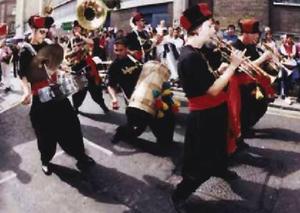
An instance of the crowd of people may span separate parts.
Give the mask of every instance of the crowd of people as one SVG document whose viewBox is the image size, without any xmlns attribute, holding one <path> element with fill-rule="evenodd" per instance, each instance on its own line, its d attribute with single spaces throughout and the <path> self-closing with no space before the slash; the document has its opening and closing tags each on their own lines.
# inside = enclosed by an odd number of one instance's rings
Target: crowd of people
<svg viewBox="0 0 300 213">
<path fill-rule="evenodd" d="M 95 164 L 94 160 L 85 153 L 80 122 L 77 115 L 88 91 L 105 114 L 120 108 L 118 93 L 121 92 L 125 101 L 127 122 L 119 126 L 111 142 L 115 144 L 121 141 L 130 141 L 135 139 L 149 126 L 163 150 L 173 144 L 173 135 L 176 121 L 174 113 L 178 111 L 179 104 L 173 99 L 171 87 L 181 87 L 188 100 L 189 113 L 187 117 L 182 175 L 182 180 L 177 186 L 171 197 L 171 201 L 178 212 L 183 212 L 185 201 L 200 185 L 214 175 L 231 181 L 239 177 L 236 173 L 228 170 L 228 159 L 237 153 L 248 148 L 248 144 L 244 140 L 245 136 L 251 133 L 251 128 L 266 112 L 268 104 L 278 96 L 288 100 L 286 96 L 295 95 L 300 103 L 300 43 L 296 44 L 293 35 L 287 34 L 278 41 L 273 40 L 271 29 L 267 27 L 261 33 L 258 19 L 252 18 L 238 20 L 239 36 L 235 24 L 230 24 L 225 31 L 220 31 L 220 23 L 213 16 L 207 4 L 202 3 L 185 10 L 180 19 L 180 26 L 167 26 L 163 19 L 156 28 L 147 25 L 143 14 L 135 12 L 130 21 L 131 31 L 127 33 L 121 29 L 110 28 L 106 30 L 89 32 L 78 21 L 74 20 L 72 33 L 55 38 L 52 26 L 55 20 L 49 16 L 31 16 L 28 22 L 32 32 L 25 39 L 15 39 L 12 44 L 3 39 L 0 45 L 1 83 L 6 93 L 10 92 L 10 64 L 13 64 L 14 76 L 21 78 L 24 94 L 21 101 L 25 105 L 31 104 L 30 119 L 37 138 L 37 143 L 41 158 L 42 171 L 47 175 L 51 174 L 51 161 L 56 151 L 57 142 L 65 152 L 76 159 L 78 169 L 85 170 Z M 85 86 L 73 91 L 68 84 L 62 92 L 63 84 L 59 83 L 58 70 L 70 74 Z M 104 84 L 111 99 L 110 107 L 104 102 L 103 95 Z M 103 79 L 99 75 L 100 69 L 107 69 L 107 78 Z M 55 50 L 55 57 L 43 54 Z M 72 104 L 68 98 L 68 95 L 72 95 Z M 210 134 L 213 128 L 214 134 Z"/>
</svg>

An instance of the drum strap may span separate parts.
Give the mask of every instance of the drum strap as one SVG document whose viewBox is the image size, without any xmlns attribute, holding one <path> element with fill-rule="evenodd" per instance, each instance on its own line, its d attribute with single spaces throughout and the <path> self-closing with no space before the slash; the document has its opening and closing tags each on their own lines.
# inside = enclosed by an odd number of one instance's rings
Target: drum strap
<svg viewBox="0 0 300 213">
<path fill-rule="evenodd" d="M 36 51 L 30 43 L 26 42 L 24 42 L 23 47 L 24 48 L 28 50 L 31 54 L 33 56 L 37 55 L 37 52 Z"/>
</svg>

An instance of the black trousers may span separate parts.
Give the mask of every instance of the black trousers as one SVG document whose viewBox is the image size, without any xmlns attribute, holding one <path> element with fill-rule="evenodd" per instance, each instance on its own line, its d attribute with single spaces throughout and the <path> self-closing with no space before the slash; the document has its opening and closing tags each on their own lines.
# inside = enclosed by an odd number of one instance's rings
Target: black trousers
<svg viewBox="0 0 300 213">
<path fill-rule="evenodd" d="M 184 200 L 194 192 L 200 185 L 211 177 L 221 173 L 227 170 L 227 162 L 228 160 L 226 150 L 226 136 L 228 124 L 227 113 L 227 105 L 225 103 L 217 107 L 205 110 L 193 111 L 188 115 L 186 129 L 184 145 L 184 158 L 182 172 L 183 181 L 177 185 L 173 199 Z"/>
<path fill-rule="evenodd" d="M 49 163 L 55 154 L 56 150 L 57 142 L 65 152 L 73 157 L 78 160 L 82 159 L 86 156 L 85 153 L 82 134 L 79 120 L 69 100 L 65 99 L 58 101 L 52 101 L 45 103 L 40 103 L 38 97 L 34 96 L 32 105 L 30 113 L 31 122 L 35 132 L 37 138 L 38 148 L 40 152 L 41 156 L 41 160 L 43 164 Z"/>
<path fill-rule="evenodd" d="M 148 126 L 149 126 L 156 138 L 158 143 L 162 145 L 167 145 L 173 142 L 173 137 L 175 125 L 175 119 L 174 114 L 170 112 L 165 114 L 164 118 L 155 118 L 150 114 L 142 110 L 135 108 L 127 107 L 126 112 L 127 119 L 127 123 L 117 128 L 116 136 L 120 139 L 129 140 L 136 138 L 143 133 Z"/>
<path fill-rule="evenodd" d="M 101 85 L 96 85 L 94 81 L 89 79 L 88 83 L 88 87 L 72 95 L 72 99 L 73 103 L 75 109 L 79 108 L 82 104 L 85 98 L 88 91 L 90 92 L 92 98 L 103 110 L 104 111 L 108 111 L 108 108 L 105 103 L 103 96 L 102 89 Z"/>
</svg>

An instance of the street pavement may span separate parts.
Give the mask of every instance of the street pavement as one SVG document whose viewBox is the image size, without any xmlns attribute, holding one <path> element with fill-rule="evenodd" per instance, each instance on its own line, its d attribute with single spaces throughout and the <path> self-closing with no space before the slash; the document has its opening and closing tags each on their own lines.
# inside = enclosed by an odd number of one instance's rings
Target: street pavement
<svg viewBox="0 0 300 213">
<path fill-rule="evenodd" d="M 0 125 L 1 129 L 0 150 L 0 212 L 19 213 L 61 212 L 134 213 L 170 213 L 174 212 L 168 200 L 168 196 L 171 192 L 173 187 L 180 179 L 181 160 L 183 147 L 184 121 L 187 111 L 184 106 L 178 115 L 175 136 L 175 143 L 169 151 L 164 154 L 157 149 L 154 136 L 148 131 L 142 134 L 141 139 L 133 144 L 121 143 L 117 145 L 111 145 L 110 140 L 117 125 L 125 122 L 124 109 L 104 115 L 100 108 L 95 106 L 88 95 L 81 109 L 80 119 L 87 151 L 95 160 L 97 164 L 93 170 L 83 174 L 76 169 L 74 160 L 59 149 L 53 161 L 55 165 L 55 171 L 53 175 L 48 177 L 41 172 L 36 142 L 28 117 L 29 107 L 19 106 L 21 95 L 21 87 L 15 78 L 12 92 L 6 94 L 0 90 L 1 96 L 1 103 Z M 188 201 L 187 211 L 193 213 L 298 213 L 300 208 L 300 112 L 300 107 L 298 103 L 291 104 L 277 98 L 270 106 L 267 113 L 255 127 L 256 132 L 255 137 L 245 139 L 251 147 L 249 151 L 240 155 L 231 165 L 230 169 L 236 171 L 242 179 L 235 181 L 227 182 L 219 178 L 212 178 L 200 187 Z M 184 99 L 181 93 L 175 94 Z M 104 99 L 109 102 L 106 94 Z"/>
</svg>

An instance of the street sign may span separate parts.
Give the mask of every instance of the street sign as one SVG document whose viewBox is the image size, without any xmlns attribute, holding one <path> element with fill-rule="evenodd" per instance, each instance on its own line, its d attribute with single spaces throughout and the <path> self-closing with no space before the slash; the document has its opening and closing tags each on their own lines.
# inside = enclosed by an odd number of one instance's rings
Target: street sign
<svg viewBox="0 0 300 213">
<path fill-rule="evenodd" d="M 61 28 L 65 31 L 69 31 L 73 29 L 72 28 L 73 22 L 64 22 L 61 24 Z"/>
</svg>

